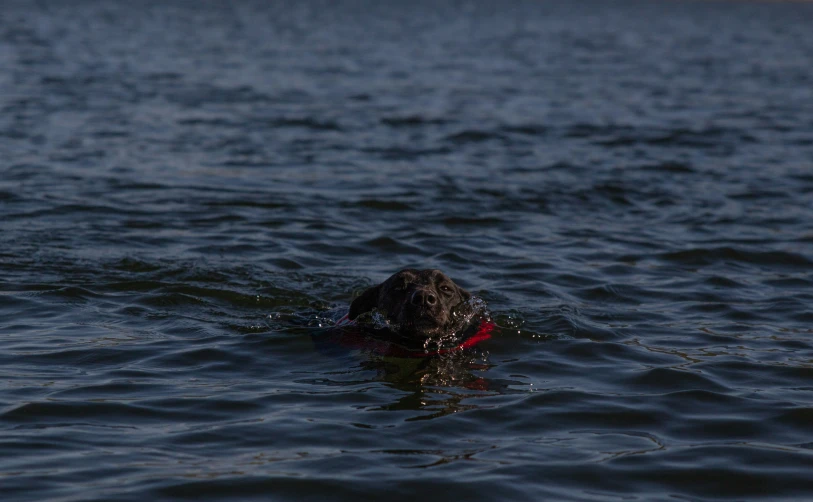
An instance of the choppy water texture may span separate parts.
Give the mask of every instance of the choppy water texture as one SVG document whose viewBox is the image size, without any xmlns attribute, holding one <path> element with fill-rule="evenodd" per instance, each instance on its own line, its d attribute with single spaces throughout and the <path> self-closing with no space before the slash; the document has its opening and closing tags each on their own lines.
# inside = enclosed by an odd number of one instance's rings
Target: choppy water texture
<svg viewBox="0 0 813 502">
<path fill-rule="evenodd" d="M 773 2 L 230 2 L 5 2 L 0 7 L 0 489 L 3 501 L 286 500 L 626 500 L 809 499 L 813 494 L 813 18 L 813 4 Z M 440 268 L 487 302 L 498 327 L 493 338 L 466 354 L 409 360 L 328 343 L 324 335 L 358 292 L 405 266 Z"/>
</svg>

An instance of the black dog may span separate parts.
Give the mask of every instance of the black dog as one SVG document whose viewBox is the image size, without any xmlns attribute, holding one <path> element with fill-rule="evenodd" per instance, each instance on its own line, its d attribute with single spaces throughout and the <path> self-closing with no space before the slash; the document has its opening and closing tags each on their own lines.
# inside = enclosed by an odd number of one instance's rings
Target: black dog
<svg viewBox="0 0 813 502">
<path fill-rule="evenodd" d="M 452 327 L 454 323 L 453 308 L 471 297 L 470 293 L 459 287 L 447 276 L 439 270 L 427 270 L 405 269 L 395 274 L 379 285 L 369 288 L 353 301 L 350 307 L 348 318 L 353 321 L 361 314 L 375 309 L 382 313 L 395 327 L 401 334 L 418 337 L 440 334 Z"/>
</svg>

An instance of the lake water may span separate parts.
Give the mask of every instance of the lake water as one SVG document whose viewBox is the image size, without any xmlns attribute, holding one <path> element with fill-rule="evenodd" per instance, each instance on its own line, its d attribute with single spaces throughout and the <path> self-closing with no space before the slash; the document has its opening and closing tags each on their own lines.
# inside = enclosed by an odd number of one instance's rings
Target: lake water
<svg viewBox="0 0 813 502">
<path fill-rule="evenodd" d="M 811 500 L 813 491 L 813 3 L 672 1 L 270 2 L 7 1 L 0 6 L 0 496 L 3 501 L 288 500 Z M 486 302 L 497 327 L 491 340 L 448 357 L 398 358 L 333 343 L 327 335 L 357 293 L 404 267 L 440 268 Z"/>
</svg>

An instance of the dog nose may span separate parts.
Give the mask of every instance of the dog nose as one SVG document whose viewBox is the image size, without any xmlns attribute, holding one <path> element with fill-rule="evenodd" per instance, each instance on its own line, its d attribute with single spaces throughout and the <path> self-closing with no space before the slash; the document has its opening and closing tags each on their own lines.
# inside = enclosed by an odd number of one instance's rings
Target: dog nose
<svg viewBox="0 0 813 502">
<path fill-rule="evenodd" d="M 413 293 L 411 300 L 411 304 L 418 306 L 434 306 L 437 302 L 437 297 L 429 291 L 423 290 L 418 290 Z"/>
</svg>

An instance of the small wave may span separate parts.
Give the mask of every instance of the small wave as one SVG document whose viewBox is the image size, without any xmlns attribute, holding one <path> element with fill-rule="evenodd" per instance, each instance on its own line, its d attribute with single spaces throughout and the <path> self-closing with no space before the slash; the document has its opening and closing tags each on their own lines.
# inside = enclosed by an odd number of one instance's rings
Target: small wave
<svg viewBox="0 0 813 502">
<path fill-rule="evenodd" d="M 708 265 L 720 262 L 733 262 L 776 267 L 808 267 L 813 265 L 813 260 L 801 254 L 784 251 L 758 251 L 725 246 L 712 248 L 697 248 L 658 254 L 658 258 L 666 261 L 690 265 Z"/>
<path fill-rule="evenodd" d="M 587 288 L 581 290 L 576 293 L 580 298 L 594 302 L 621 303 L 633 305 L 643 303 L 647 297 L 647 292 L 633 286 L 622 284 L 605 284 L 600 286 Z"/>
<path fill-rule="evenodd" d="M 422 252 L 421 248 L 407 243 L 395 238 L 387 236 L 380 236 L 366 241 L 365 240 L 364 245 L 377 250 L 390 252 L 407 253 L 411 253 L 418 254 Z"/>
<path fill-rule="evenodd" d="M 504 136 L 496 132 L 491 131 L 477 130 L 472 129 L 459 132 L 445 137 L 443 140 L 457 144 L 476 143 L 495 140 L 505 140 Z"/>
<path fill-rule="evenodd" d="M 364 199 L 353 202 L 346 202 L 341 204 L 345 207 L 359 207 L 369 209 L 388 211 L 410 211 L 416 209 L 413 205 L 408 203 L 392 199 L 376 199 Z"/>
<path fill-rule="evenodd" d="M 430 125 L 443 125 L 448 123 L 447 120 L 440 118 L 428 118 L 415 115 L 411 115 L 409 116 L 400 116 L 386 117 L 381 119 L 381 123 L 394 128 L 411 127 L 420 127 Z"/>
<path fill-rule="evenodd" d="M 497 226 L 508 223 L 504 219 L 496 217 L 481 216 L 479 217 L 475 216 L 471 217 L 453 216 L 443 218 L 442 222 L 445 225 L 451 227 L 468 227 L 466 226 L 479 227 Z"/>
<path fill-rule="evenodd" d="M 452 152 L 449 148 L 419 148 L 397 147 L 370 147 L 361 149 L 364 152 L 378 155 L 386 160 L 412 160 L 426 156 L 444 155 Z"/>
<path fill-rule="evenodd" d="M 189 108 L 197 108 L 213 104 L 239 104 L 243 103 L 248 104 L 254 104 L 272 101 L 267 95 L 257 91 L 250 86 L 224 87 L 208 84 L 199 84 L 185 89 L 168 91 L 165 97 L 170 101 Z"/>
<path fill-rule="evenodd" d="M 510 134 L 516 134 L 528 136 L 545 136 L 550 130 L 550 128 L 546 126 L 538 124 L 527 124 L 523 125 L 514 125 L 508 126 L 508 125 L 501 127 L 500 131 Z"/>
<path fill-rule="evenodd" d="M 303 128 L 316 131 L 341 131 L 342 129 L 341 125 L 335 121 L 321 120 L 308 117 L 304 117 L 300 118 L 283 118 L 270 121 L 270 125 L 273 127 L 288 127 Z"/>
<path fill-rule="evenodd" d="M 0 191 L 0 202 L 12 202 L 20 200 L 22 200 L 22 198 L 18 195 L 11 192 L 4 191 Z"/>
<path fill-rule="evenodd" d="M 625 385 L 629 385 L 631 390 L 649 393 L 658 393 L 679 392 L 674 397 L 677 402 L 683 399 L 689 402 L 694 400 L 698 402 L 722 403 L 730 397 L 725 394 L 729 389 L 711 377 L 701 373 L 665 367 L 659 367 L 643 371 L 625 378 Z M 691 394 L 682 394 L 689 391 Z"/>
<path fill-rule="evenodd" d="M 25 403 L 0 415 L 6 421 L 28 425 L 81 420 L 83 422 L 94 422 L 103 418 L 104 423 L 109 423 L 132 425 L 153 421 L 162 421 L 174 418 L 182 419 L 180 416 L 174 417 L 172 413 L 167 413 L 165 410 L 125 403 L 80 401 L 81 402 L 63 401 Z"/>
<path fill-rule="evenodd" d="M 632 131 L 632 133 L 623 133 L 619 134 L 614 131 L 604 131 L 609 134 L 610 138 L 595 140 L 599 144 L 606 147 L 620 147 L 641 144 L 663 147 L 684 147 L 713 149 L 728 148 L 733 148 L 733 145 L 756 142 L 757 140 L 754 136 L 740 131 L 715 128 L 701 130 L 679 129 L 661 131 L 654 134 L 648 131 Z"/>
<path fill-rule="evenodd" d="M 698 170 L 688 163 L 676 162 L 663 162 L 661 163 L 644 165 L 638 168 L 643 171 L 647 171 L 659 173 L 680 174 L 696 174 Z"/>
</svg>

